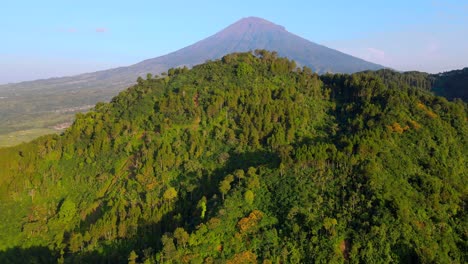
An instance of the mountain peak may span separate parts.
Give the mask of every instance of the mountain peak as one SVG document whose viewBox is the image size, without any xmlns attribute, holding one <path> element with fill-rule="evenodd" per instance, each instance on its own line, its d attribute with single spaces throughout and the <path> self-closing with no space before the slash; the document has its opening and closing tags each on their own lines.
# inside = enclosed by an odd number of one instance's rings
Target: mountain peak
<svg viewBox="0 0 468 264">
<path fill-rule="evenodd" d="M 262 18 L 258 17 L 250 16 L 252 17 L 246 17 L 241 19 L 234 23 L 235 24 L 246 24 L 254 26 L 259 26 L 259 25 L 275 27 L 283 28 L 284 30 L 284 27 L 276 24 L 272 22 Z"/>
<path fill-rule="evenodd" d="M 269 21 L 262 18 L 256 17 L 250 16 L 252 17 L 247 17 L 243 18 L 232 24 L 219 33 L 223 32 L 227 34 L 236 34 L 252 32 L 265 31 L 286 31 L 284 27 Z"/>
</svg>

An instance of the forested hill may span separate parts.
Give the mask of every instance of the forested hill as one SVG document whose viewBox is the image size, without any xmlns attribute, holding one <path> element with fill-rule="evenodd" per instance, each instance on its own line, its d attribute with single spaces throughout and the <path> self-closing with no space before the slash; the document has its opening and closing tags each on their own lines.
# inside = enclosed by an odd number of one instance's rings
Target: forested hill
<svg viewBox="0 0 468 264">
<path fill-rule="evenodd" d="M 366 71 L 365 73 L 372 75 L 375 75 L 381 78 L 387 86 L 394 87 L 399 87 L 404 86 L 422 89 L 427 91 L 431 91 L 437 95 L 442 96 L 450 100 L 459 99 L 463 100 L 464 102 L 468 102 L 468 67 L 460 70 L 456 70 L 435 74 L 431 74 L 422 72 L 412 71 L 400 73 L 389 69 L 383 69 L 376 71 Z"/>
<path fill-rule="evenodd" d="M 235 54 L 188 69 L 171 69 L 164 78 L 139 78 L 136 85 L 122 92 L 109 103 L 98 103 L 91 112 L 77 115 L 75 122 L 63 135 L 44 136 L 30 143 L 0 150 L 0 263 L 296 263 L 329 262 L 377 263 L 388 262 L 419 263 L 463 263 L 468 261 L 467 178 L 468 136 L 467 105 L 460 101 L 453 102 L 397 81 L 389 84 L 376 74 L 364 73 L 349 75 L 317 75 L 307 68 L 297 69 L 295 63 L 265 51 Z"/>
<path fill-rule="evenodd" d="M 437 94 L 447 97 L 449 99 L 459 98 L 468 103 L 468 67 L 463 69 L 459 70 L 450 71 L 433 75 L 434 82 L 433 87 L 433 91 Z"/>
</svg>

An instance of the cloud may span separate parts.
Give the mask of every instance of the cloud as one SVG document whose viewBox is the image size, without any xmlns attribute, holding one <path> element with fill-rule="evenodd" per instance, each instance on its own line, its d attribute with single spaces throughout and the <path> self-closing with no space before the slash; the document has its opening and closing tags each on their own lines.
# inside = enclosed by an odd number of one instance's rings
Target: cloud
<svg viewBox="0 0 468 264">
<path fill-rule="evenodd" d="M 438 52 L 440 47 L 438 43 L 434 42 L 432 42 L 427 45 L 425 51 L 429 54 L 427 55 L 431 55 L 434 54 Z"/>
<path fill-rule="evenodd" d="M 365 50 L 367 50 L 367 60 L 374 61 L 378 61 L 380 62 L 385 61 L 386 57 L 385 55 L 386 55 L 384 51 L 376 48 L 370 47 L 369 47 Z"/>
<path fill-rule="evenodd" d="M 364 41 L 360 39 L 358 40 L 347 40 L 334 42 L 330 42 L 326 43 L 326 45 L 341 52 L 360 58 L 367 61 L 388 66 L 393 62 L 393 53 L 385 51 L 381 49 L 373 47 L 364 47 L 365 43 L 361 42 Z M 366 43 L 372 45 L 380 45 L 377 43 Z"/>
<path fill-rule="evenodd" d="M 78 30 L 75 28 L 59 28 L 58 30 L 59 32 L 72 33 L 76 33 Z"/>
<path fill-rule="evenodd" d="M 99 27 L 101 28 L 96 28 L 95 31 L 97 33 L 104 33 L 108 32 L 108 29 L 107 28 Z"/>
</svg>

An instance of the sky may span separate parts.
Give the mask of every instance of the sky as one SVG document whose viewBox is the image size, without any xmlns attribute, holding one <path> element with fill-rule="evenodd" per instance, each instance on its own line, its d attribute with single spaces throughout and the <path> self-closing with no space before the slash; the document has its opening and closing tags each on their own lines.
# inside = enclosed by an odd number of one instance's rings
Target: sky
<svg viewBox="0 0 468 264">
<path fill-rule="evenodd" d="M 0 11 L 0 84 L 53 77 L 59 77 L 129 65 L 177 50 L 216 33 L 231 24 L 244 17 L 254 16 L 263 18 L 285 27 L 288 31 L 314 42 L 330 47 L 360 58 L 402 71 L 415 70 L 433 73 L 468 67 L 468 1 L 460 0 L 392 0 L 316 1 L 312 0 L 296 1 L 256 1 L 252 0 L 220 1 L 199 0 L 195 1 L 154 0 L 150 1 L 136 0 L 129 1 L 85 0 L 76 1 L 66 0 L 54 1 L 17 0 L 3 2 Z"/>
</svg>

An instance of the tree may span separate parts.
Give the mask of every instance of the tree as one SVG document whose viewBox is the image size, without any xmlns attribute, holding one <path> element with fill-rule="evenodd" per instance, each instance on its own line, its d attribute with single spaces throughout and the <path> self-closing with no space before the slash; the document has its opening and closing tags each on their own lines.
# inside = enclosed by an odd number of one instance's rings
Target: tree
<svg viewBox="0 0 468 264">
<path fill-rule="evenodd" d="M 70 248 L 69 246 L 70 251 L 74 253 L 80 251 L 83 245 L 83 238 L 81 234 L 82 233 L 72 233 L 72 234 L 70 238 Z"/>
<path fill-rule="evenodd" d="M 179 246 L 185 247 L 189 239 L 189 235 L 183 228 L 179 227 L 174 231 L 174 238 L 176 239 L 178 247 Z"/>
<path fill-rule="evenodd" d="M 138 263 L 136 261 L 138 257 L 138 256 L 134 250 L 132 250 L 129 255 L 128 260 L 128 264 L 134 264 Z"/>
<path fill-rule="evenodd" d="M 66 199 L 62 204 L 60 208 L 59 216 L 60 220 L 64 223 L 68 223 L 72 220 L 75 215 L 76 211 L 76 206 L 74 202 L 68 199 Z"/>
<path fill-rule="evenodd" d="M 246 202 L 250 205 L 252 205 L 254 200 L 255 195 L 254 194 L 251 190 L 247 190 L 244 194 L 244 198 Z"/>
<path fill-rule="evenodd" d="M 174 187 L 170 187 L 164 192 L 163 197 L 166 201 L 171 201 L 176 198 L 177 198 L 177 192 Z"/>
<path fill-rule="evenodd" d="M 199 208 L 201 212 L 200 213 L 200 218 L 203 219 L 205 218 L 205 214 L 207 209 L 206 202 L 207 204 L 207 200 L 205 196 L 203 196 L 200 200 L 197 205 L 197 208 Z"/>
<path fill-rule="evenodd" d="M 173 238 L 166 234 L 162 236 L 161 241 L 163 245 L 162 253 L 161 257 L 161 261 L 163 264 L 165 260 L 168 260 L 175 259 L 177 252 L 176 248 L 174 244 Z"/>
<path fill-rule="evenodd" d="M 331 218 L 327 217 L 324 220 L 323 225 L 326 230 L 332 235 L 334 235 L 336 233 L 334 228 L 337 224 L 337 220 L 335 218 Z"/>
<path fill-rule="evenodd" d="M 222 199 L 224 200 L 225 193 L 226 194 L 227 194 L 231 188 L 231 184 L 234 178 L 232 174 L 228 174 L 223 181 L 222 180 L 219 186 L 219 189 L 222 195 Z"/>
<path fill-rule="evenodd" d="M 234 174 L 238 180 L 238 183 L 245 178 L 245 175 L 244 170 L 240 169 L 239 169 L 235 171 Z"/>
<path fill-rule="evenodd" d="M 138 85 L 143 85 L 144 81 L 145 80 L 141 77 L 138 77 L 137 80 Z"/>
</svg>

